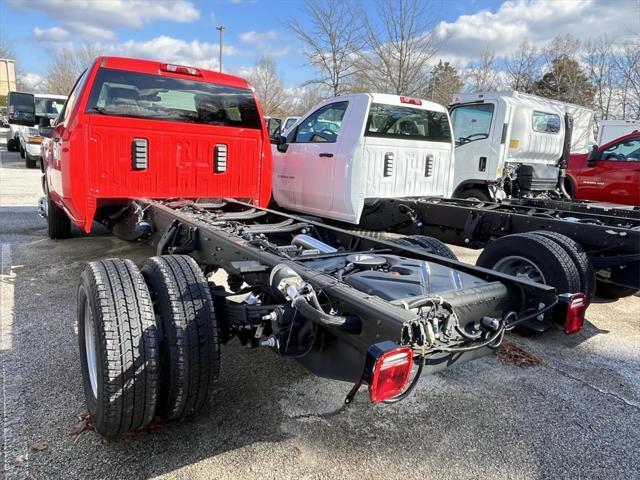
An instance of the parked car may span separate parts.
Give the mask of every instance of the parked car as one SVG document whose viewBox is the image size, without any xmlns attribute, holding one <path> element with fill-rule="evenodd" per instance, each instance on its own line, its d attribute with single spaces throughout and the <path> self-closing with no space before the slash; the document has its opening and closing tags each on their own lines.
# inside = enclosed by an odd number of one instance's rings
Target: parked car
<svg viewBox="0 0 640 480">
<path fill-rule="evenodd" d="M 31 127 L 24 127 L 18 130 L 19 148 L 21 157 L 25 159 L 25 166 L 28 168 L 36 168 L 38 160 L 41 160 L 41 144 L 43 140 L 43 136 L 40 131 L 39 127 L 41 119 L 54 120 L 62 110 L 67 97 L 62 95 L 42 94 L 34 94 L 35 106 L 35 125 Z"/>
<path fill-rule="evenodd" d="M 574 198 L 581 200 L 589 200 L 636 206 L 640 206 L 640 133 L 637 132 L 618 138 L 599 147 L 595 145 L 592 151 L 587 154 L 574 154 L 570 156 L 567 172 L 567 178 L 570 195 Z"/>
</svg>

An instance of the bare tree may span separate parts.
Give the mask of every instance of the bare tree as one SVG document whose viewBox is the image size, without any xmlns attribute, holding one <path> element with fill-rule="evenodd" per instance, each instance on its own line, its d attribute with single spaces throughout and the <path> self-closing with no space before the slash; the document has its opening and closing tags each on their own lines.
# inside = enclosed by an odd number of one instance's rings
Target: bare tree
<svg viewBox="0 0 640 480">
<path fill-rule="evenodd" d="M 525 40 L 519 46 L 515 52 L 505 58 L 505 69 L 507 77 L 508 87 L 517 91 L 530 92 L 534 81 L 538 74 L 539 70 L 539 53 L 535 45 L 530 44 Z"/>
<path fill-rule="evenodd" d="M 615 94 L 617 89 L 615 72 L 616 66 L 615 57 L 613 51 L 613 46 L 614 40 L 610 37 L 603 37 L 594 41 L 590 40 L 584 44 L 584 50 L 583 61 L 585 65 L 585 69 L 589 79 L 595 88 L 595 94 L 594 105 L 597 109 L 601 119 L 606 119 L 610 117 L 615 106 Z"/>
<path fill-rule="evenodd" d="M 73 86 L 78 76 L 78 64 L 76 55 L 74 51 L 68 49 L 64 49 L 55 55 L 50 65 L 43 83 L 43 87 L 48 93 L 64 95 L 68 94 Z"/>
<path fill-rule="evenodd" d="M 307 83 L 311 84 L 320 84 L 330 89 L 335 96 L 348 91 L 348 80 L 354 73 L 354 60 L 361 48 L 362 38 L 362 27 L 354 2 L 350 0 L 307 0 L 304 12 L 311 26 L 302 25 L 295 18 L 288 21 L 287 26 L 304 44 L 303 52 L 310 64 L 315 67 L 318 77 Z"/>
<path fill-rule="evenodd" d="M 640 119 L 640 37 L 636 37 L 623 44 L 622 50 L 616 59 L 616 67 L 617 77 L 620 79 L 618 89 L 618 99 L 621 109 L 622 118 L 631 118 Z"/>
<path fill-rule="evenodd" d="M 425 90 L 429 80 L 429 62 L 439 49 L 439 45 L 433 32 L 435 18 L 432 14 L 430 2 L 423 0 L 378 0 L 378 15 L 380 27 L 377 27 L 373 20 L 365 14 L 366 38 L 367 50 L 359 57 L 359 78 L 372 89 L 388 93 L 407 95 L 415 95 Z"/>
<path fill-rule="evenodd" d="M 259 59 L 253 71 L 249 76 L 249 80 L 255 90 L 256 95 L 262 106 L 264 114 L 270 116 L 276 116 L 287 112 L 283 112 L 286 99 L 286 94 L 285 89 L 279 76 L 274 62 L 272 58 L 265 55 Z"/>
<path fill-rule="evenodd" d="M 479 60 L 471 63 L 468 69 L 466 76 L 467 89 L 471 92 L 476 92 L 493 91 L 499 89 L 502 85 L 496 68 L 495 61 L 496 53 L 486 48 L 481 51 Z"/>
</svg>

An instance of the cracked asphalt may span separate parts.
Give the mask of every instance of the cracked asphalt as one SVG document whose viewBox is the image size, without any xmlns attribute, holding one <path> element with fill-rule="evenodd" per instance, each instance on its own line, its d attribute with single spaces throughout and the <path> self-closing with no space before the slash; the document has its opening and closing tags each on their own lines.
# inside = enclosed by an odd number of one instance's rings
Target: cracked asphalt
<svg viewBox="0 0 640 480">
<path fill-rule="evenodd" d="M 38 217 L 35 206 L 40 193 L 39 170 L 26 170 L 19 156 L 0 147 L 0 243 L 2 247 L 0 290 L 0 357 L 2 425 L 0 478 L 121 478 L 220 479 L 311 478 L 568 479 L 625 479 L 640 478 L 640 298 L 632 297 L 609 303 L 595 303 L 589 308 L 587 325 L 580 334 L 568 337 L 558 331 L 527 338 L 512 335 L 509 339 L 542 361 L 539 367 L 520 368 L 502 363 L 492 355 L 422 379 L 413 396 L 396 405 L 369 405 L 365 394 L 358 395 L 354 404 L 344 408 L 343 399 L 351 385 L 317 378 L 292 361 L 283 360 L 266 350 L 246 350 L 236 343 L 223 347 L 221 375 L 211 408 L 197 417 L 104 444 L 95 432 L 70 433 L 84 409 L 75 325 L 75 300 L 78 277 L 86 261 L 113 256 L 127 257 L 139 263 L 153 253 L 146 247 L 122 242 L 102 231 L 87 236 L 76 231 L 72 239 L 54 242 L 46 238 L 45 221 Z M 473 262 L 478 252 L 456 248 L 461 260 Z"/>
</svg>

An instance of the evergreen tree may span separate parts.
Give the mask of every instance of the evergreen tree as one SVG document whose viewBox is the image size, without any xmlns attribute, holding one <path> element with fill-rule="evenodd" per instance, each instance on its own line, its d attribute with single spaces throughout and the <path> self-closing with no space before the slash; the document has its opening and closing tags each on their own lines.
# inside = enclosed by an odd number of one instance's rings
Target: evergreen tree
<svg viewBox="0 0 640 480">
<path fill-rule="evenodd" d="M 594 102 L 595 88 L 576 60 L 565 54 L 563 54 L 554 58 L 551 63 L 551 69 L 533 84 L 533 92 L 537 95 L 562 101 L 587 106 L 592 106 Z"/>
<path fill-rule="evenodd" d="M 463 82 L 456 68 L 448 62 L 443 62 L 441 59 L 431 72 L 426 91 L 422 94 L 422 97 L 446 106 L 451 102 L 452 96 L 461 91 L 463 86 Z"/>
</svg>

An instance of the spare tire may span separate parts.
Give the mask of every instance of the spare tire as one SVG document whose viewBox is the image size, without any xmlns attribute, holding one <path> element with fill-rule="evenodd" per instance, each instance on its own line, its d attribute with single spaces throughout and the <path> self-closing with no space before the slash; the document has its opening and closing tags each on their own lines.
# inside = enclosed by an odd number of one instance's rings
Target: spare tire
<svg viewBox="0 0 640 480">
<path fill-rule="evenodd" d="M 432 237 L 421 235 L 411 235 L 403 238 L 410 243 L 423 248 L 429 253 L 451 259 L 457 260 L 457 257 L 449 247 L 441 241 Z"/>
<path fill-rule="evenodd" d="M 142 269 L 142 273 L 149 287 L 154 306 L 154 310 L 162 326 L 163 336 L 160 342 L 161 377 L 158 404 L 158 415 L 172 420 L 197 413 L 208 403 L 213 384 L 218 379 L 220 364 L 220 351 L 217 325 L 211 293 L 208 282 L 198 264 L 191 257 L 182 255 L 167 255 L 148 258 Z"/>
<path fill-rule="evenodd" d="M 581 287 L 579 274 L 575 263 L 566 251 L 559 244 L 548 238 L 532 234 L 512 234 L 500 238 L 489 243 L 478 258 L 476 265 L 532 281 L 549 285 L 555 287 L 558 294 L 579 292 Z"/>
</svg>

